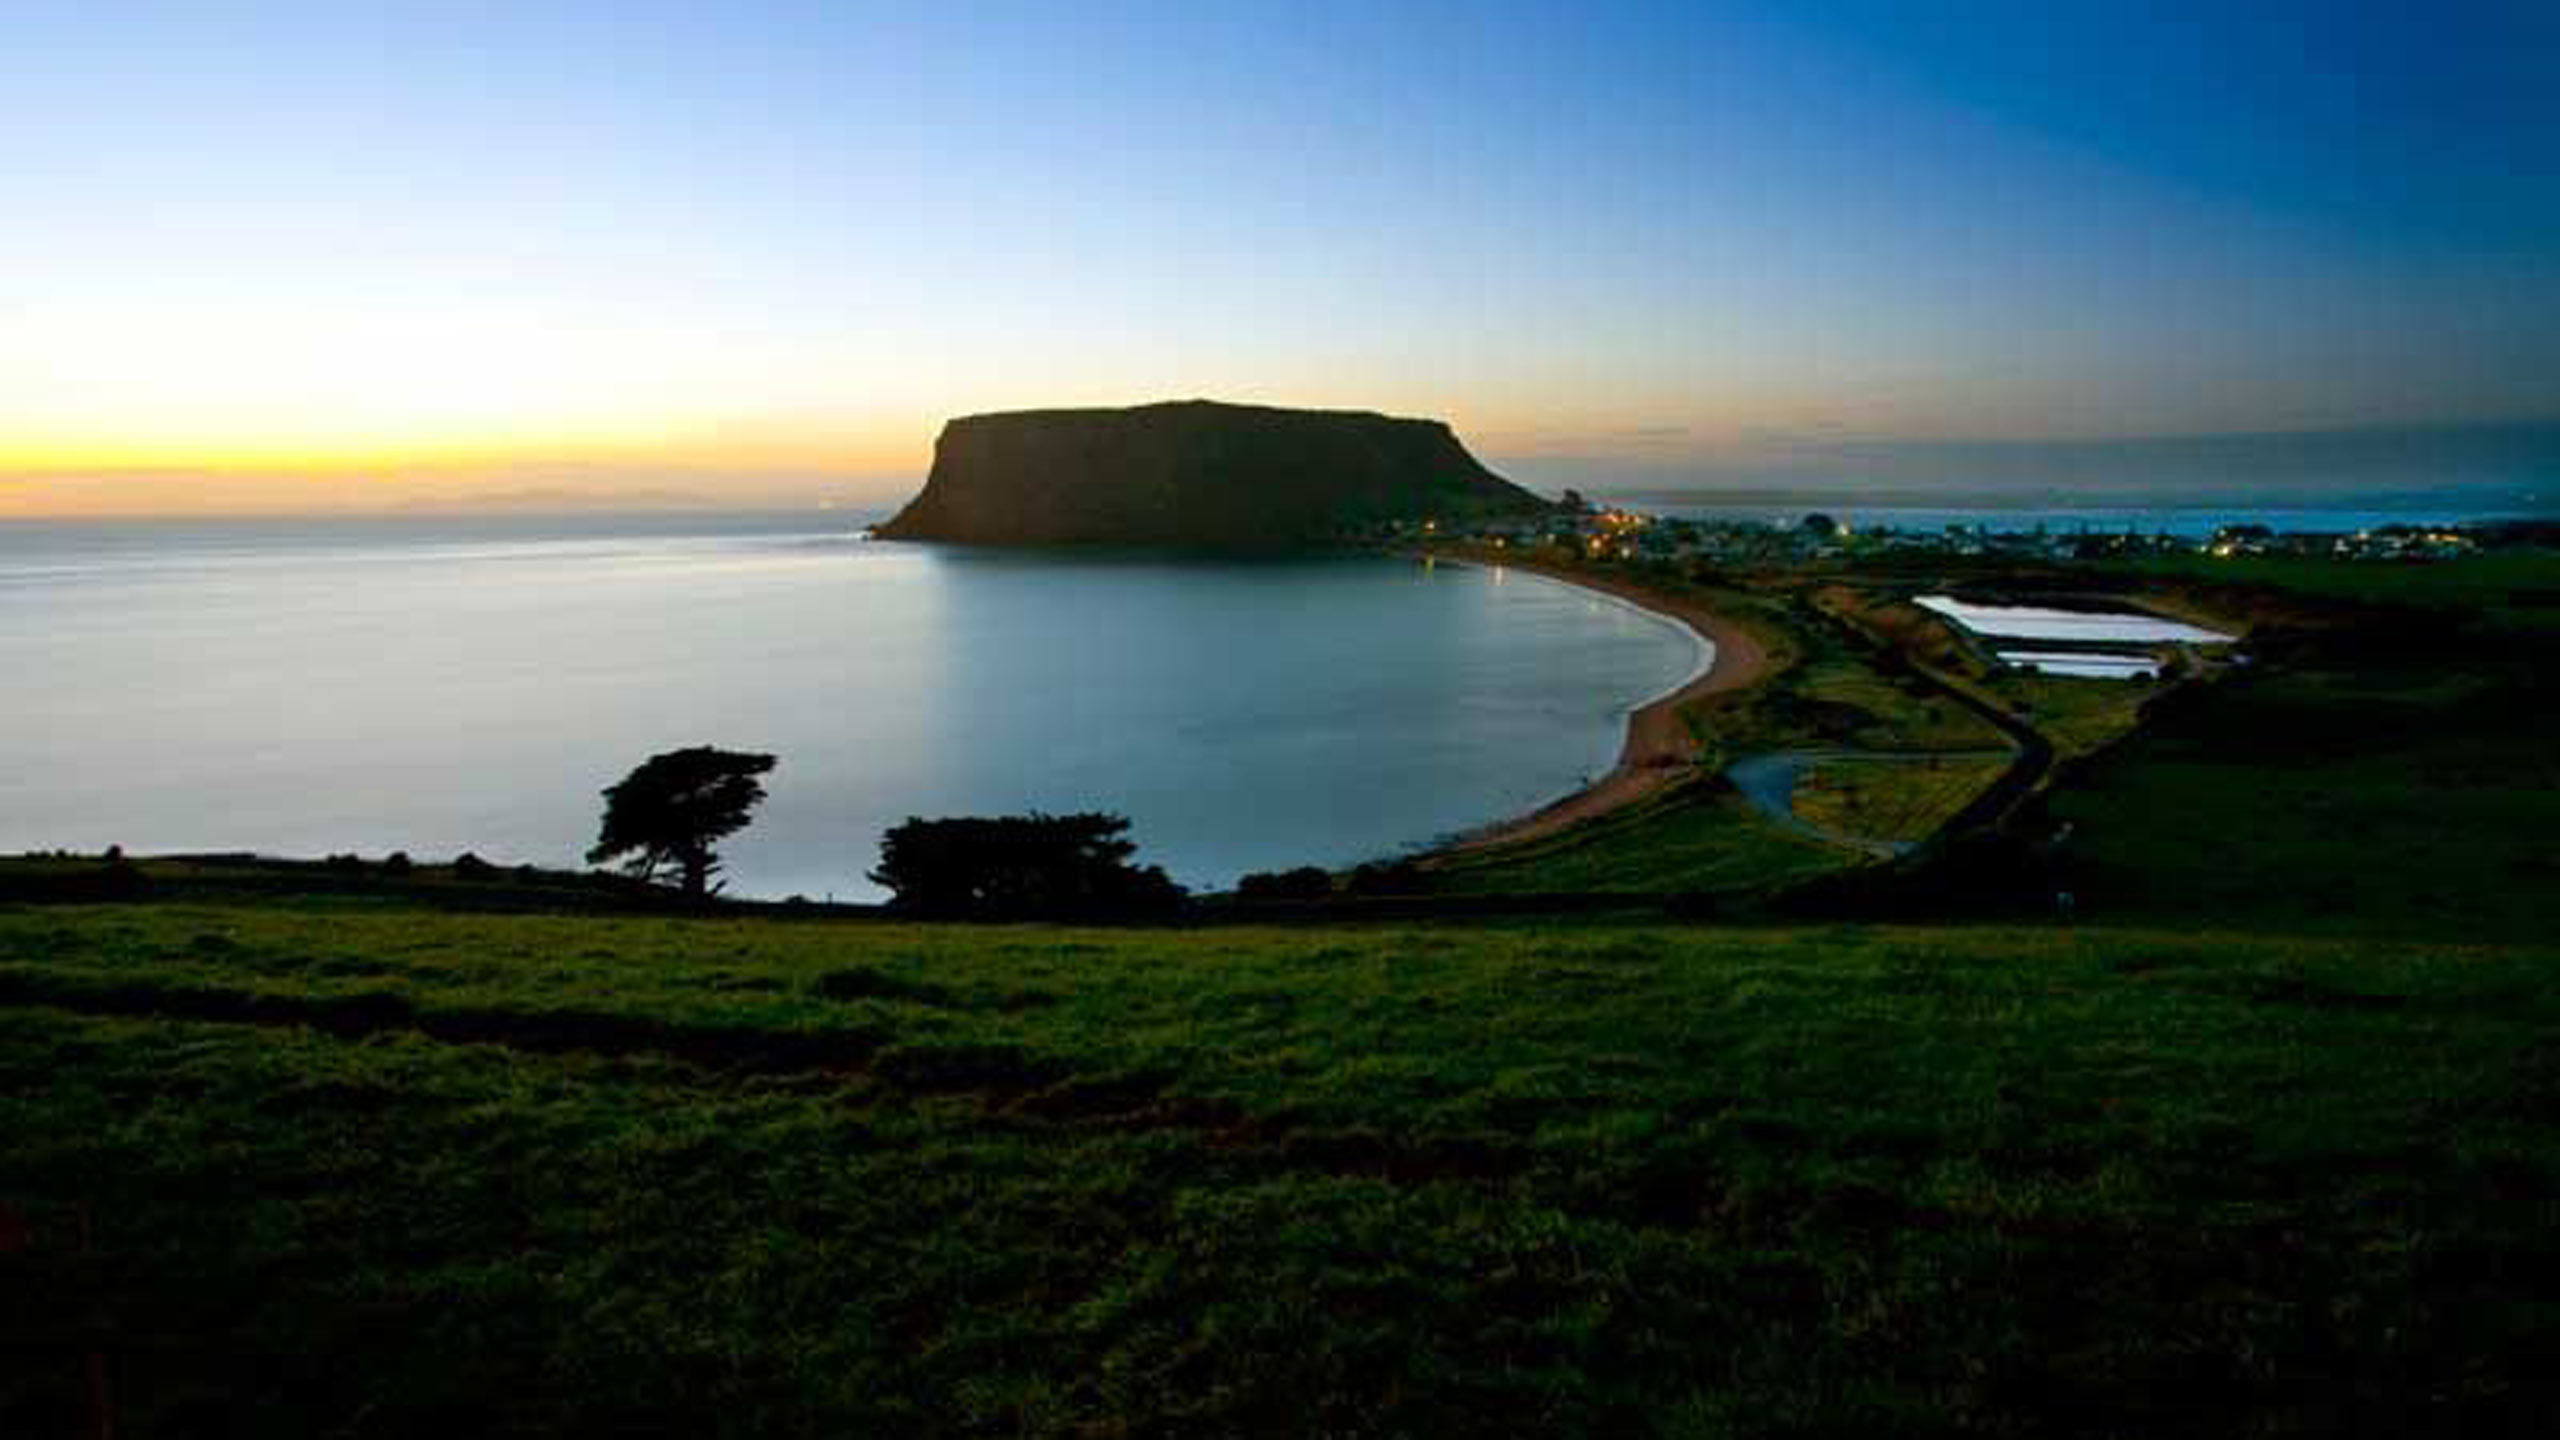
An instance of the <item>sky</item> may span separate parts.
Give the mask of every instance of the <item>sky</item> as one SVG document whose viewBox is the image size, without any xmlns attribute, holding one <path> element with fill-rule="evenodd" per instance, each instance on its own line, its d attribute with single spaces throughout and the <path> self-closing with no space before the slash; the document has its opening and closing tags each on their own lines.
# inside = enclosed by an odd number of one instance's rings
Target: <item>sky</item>
<svg viewBox="0 0 2560 1440">
<path fill-rule="evenodd" d="M 2538 3 L 1703 4 L 829 3 L 0 3 L 0 514 L 358 508 L 563 496 L 883 504 L 913 491 L 945 417 L 990 410 L 1198 397 L 1442 416 L 1494 466 L 1529 483 L 1683 487 L 1892 472 L 1955 484 L 1971 454 L 2052 455 L 2166 437 L 2338 430 L 2446 434 L 2560 419 L 2560 8 Z"/>
</svg>

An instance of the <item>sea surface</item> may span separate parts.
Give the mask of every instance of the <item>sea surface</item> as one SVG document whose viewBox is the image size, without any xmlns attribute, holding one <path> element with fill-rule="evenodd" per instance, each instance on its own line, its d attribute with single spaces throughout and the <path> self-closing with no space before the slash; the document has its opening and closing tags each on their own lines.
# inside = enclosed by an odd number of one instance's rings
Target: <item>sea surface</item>
<svg viewBox="0 0 2560 1440">
<path fill-rule="evenodd" d="M 699 742 L 778 754 L 766 807 L 726 848 L 734 893 L 867 899 L 879 833 L 905 817 L 1105 809 L 1129 814 L 1144 858 L 1193 885 L 1226 885 L 1246 870 L 1380 858 L 1537 807 L 1614 764 L 1628 710 L 1685 681 L 1705 660 L 1704 643 L 1667 621 L 1535 575 L 1376 558 L 1249 563 L 1106 557 L 1059 558 L 863 541 L 850 518 L 801 515 L 0 524 L 0 850 L 349 852 L 571 865 L 594 836 L 602 789 L 651 752 Z"/>
</svg>

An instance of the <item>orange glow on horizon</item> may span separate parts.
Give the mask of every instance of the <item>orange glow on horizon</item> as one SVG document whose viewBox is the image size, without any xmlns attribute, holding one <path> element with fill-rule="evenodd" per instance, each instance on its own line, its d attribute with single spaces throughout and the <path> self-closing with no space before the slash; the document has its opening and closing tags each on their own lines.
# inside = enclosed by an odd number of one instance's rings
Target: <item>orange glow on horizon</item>
<svg viewBox="0 0 2560 1440">
<path fill-rule="evenodd" d="M 650 501 L 751 505 L 837 499 L 891 503 L 920 483 L 929 464 L 932 433 L 798 433 L 768 424 L 743 424 L 642 438 L 557 432 L 459 440 L 324 438 L 267 441 L 234 437 L 0 439 L 0 519 L 377 510 L 415 504 L 505 503 L 535 495 L 603 504 L 622 494 Z"/>
</svg>

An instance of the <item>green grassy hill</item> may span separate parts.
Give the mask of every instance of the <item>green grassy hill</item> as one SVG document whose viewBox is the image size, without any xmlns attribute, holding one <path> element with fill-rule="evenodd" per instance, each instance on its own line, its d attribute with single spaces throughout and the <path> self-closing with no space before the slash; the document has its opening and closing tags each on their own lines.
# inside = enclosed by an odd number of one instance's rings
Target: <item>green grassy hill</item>
<svg viewBox="0 0 2560 1440">
<path fill-rule="evenodd" d="M 2063 858 L 2008 908 L 2041 914 L 2063 878 L 2083 923 L 1684 925 L 1569 910 L 1505 920 L 1379 920 L 1539 894 L 1735 918 L 1849 863 L 1840 850 L 1783 834 L 1702 778 L 1583 829 L 1430 867 L 1421 897 L 1348 895 L 1290 925 L 1111 930 L 909 925 L 785 905 L 670 914 L 668 898 L 604 878 L 356 864 L 0 862 L 0 1436 L 74 1433 L 93 1356 L 124 1435 L 773 1434 L 2515 1434 L 2560 1432 L 2560 1026 L 2551 821 L 2560 814 L 2560 561 L 2528 555 L 2428 568 L 2184 562 L 2033 580 L 2160 595 L 2252 626 L 2248 660 L 2163 692 L 2127 737 L 2116 692 L 1966 680 L 2055 734 L 2063 763 L 2017 824 L 2073 827 Z M 1740 595 L 1790 664 L 1692 716 L 1716 756 L 1819 738 L 1898 751 L 1979 740 L 1909 667 L 1931 640 L 1891 599 L 1925 577 L 1866 577 L 1803 608 L 1799 581 Z M 1906 905 L 1948 873 L 1924 852 L 1882 898 Z M 1873 809 L 1893 793 L 1815 788 L 1818 802 Z"/>
<path fill-rule="evenodd" d="M 2146 570 L 2213 582 L 2233 609 L 2258 604 L 2274 613 L 2253 644 L 2253 664 L 2158 704 L 2131 738 L 2062 778 L 2049 801 L 2051 815 L 2074 824 L 2073 865 L 2085 903 L 2102 912 L 2160 922 L 2423 936 L 2546 938 L 2560 932 L 2560 557 L 2533 553 L 2419 567 L 2291 561 L 2185 562 Z"/>
<path fill-rule="evenodd" d="M 2546 1356 L 2560 1346 L 2560 1015 L 2548 948 L 2129 929 L 1678 928 L 1621 924 L 1095 931 L 732 918 L 460 913 L 423 899 L 205 892 L 147 903 L 0 907 L 0 1200 L 33 1230 L 1 1263 L 0 1431 L 41 1435 L 76 1412 L 81 1356 L 103 1351 L 123 1434 L 1581 1433 L 2519 1433 L 2560 1419 Z"/>
</svg>

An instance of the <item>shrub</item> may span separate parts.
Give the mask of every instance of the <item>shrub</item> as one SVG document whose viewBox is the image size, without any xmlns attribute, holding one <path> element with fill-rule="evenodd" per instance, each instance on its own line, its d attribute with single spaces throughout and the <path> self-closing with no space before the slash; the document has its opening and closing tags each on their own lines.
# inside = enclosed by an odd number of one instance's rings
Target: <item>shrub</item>
<svg viewBox="0 0 2560 1440">
<path fill-rule="evenodd" d="M 1397 896 L 1422 894 L 1427 888 L 1427 883 L 1417 865 L 1408 859 L 1388 863 L 1366 862 L 1353 870 L 1348 887 L 1352 894 L 1360 896 Z"/>
<path fill-rule="evenodd" d="M 1167 913 L 1179 907 L 1185 894 L 1159 867 L 1130 864 L 1136 846 L 1125 836 L 1130 823 L 1122 816 L 1094 812 L 1056 816 L 1041 814 L 986 818 L 910 819 L 882 836 L 880 865 L 869 877 L 892 892 L 891 908 L 920 915 L 973 918 L 1114 918 Z"/>
<path fill-rule="evenodd" d="M 116 859 L 93 868 L 47 869 L 30 872 L 0 871 L 0 903 L 54 904 L 109 903 L 141 899 L 150 887 L 140 869 L 128 861 Z"/>
<path fill-rule="evenodd" d="M 1239 879 L 1236 889 L 1239 898 L 1250 900 L 1314 901 L 1329 898 L 1333 889 L 1332 878 L 1328 872 L 1316 866 L 1303 866 L 1284 871 L 1248 873 Z"/>
</svg>

